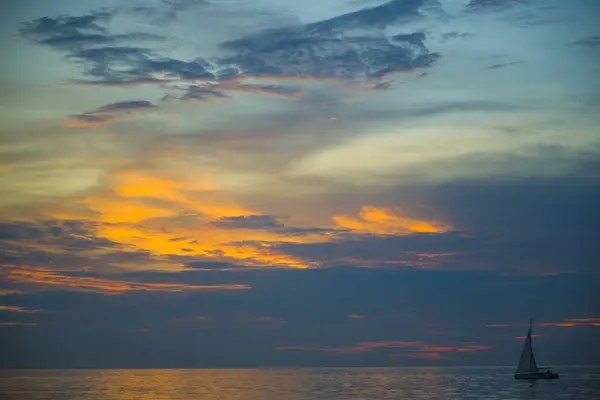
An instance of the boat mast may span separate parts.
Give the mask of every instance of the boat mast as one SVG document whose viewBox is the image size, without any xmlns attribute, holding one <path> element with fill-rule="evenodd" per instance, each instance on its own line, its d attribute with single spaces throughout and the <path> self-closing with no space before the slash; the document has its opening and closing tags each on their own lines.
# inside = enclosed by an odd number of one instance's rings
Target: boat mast
<svg viewBox="0 0 600 400">
<path fill-rule="evenodd" d="M 527 337 L 529 348 L 529 355 L 530 353 L 529 360 L 529 371 L 532 371 L 532 345 L 531 341 L 532 337 L 532 318 L 530 318 L 530 324 L 528 334 L 528 339 Z"/>
</svg>

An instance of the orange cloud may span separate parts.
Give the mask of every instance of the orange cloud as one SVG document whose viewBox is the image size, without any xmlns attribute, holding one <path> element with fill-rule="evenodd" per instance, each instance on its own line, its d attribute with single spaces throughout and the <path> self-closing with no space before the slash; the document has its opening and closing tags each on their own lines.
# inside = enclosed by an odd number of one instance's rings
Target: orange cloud
<svg viewBox="0 0 600 400">
<path fill-rule="evenodd" d="M 513 339 L 518 340 L 524 340 L 528 337 L 527 336 L 521 335 L 522 336 L 517 336 L 513 337 Z M 540 334 L 533 334 L 530 336 L 535 337 L 543 336 Z"/>
<path fill-rule="evenodd" d="M 80 200 L 91 212 L 84 217 L 94 222 L 95 235 L 122 244 L 131 250 L 142 250 L 150 252 L 153 257 L 170 256 L 196 256 L 248 266 L 285 266 L 295 268 L 305 268 L 313 265 L 291 256 L 274 251 L 268 243 L 281 241 L 296 242 L 327 240 L 326 234 L 316 232 L 312 234 L 292 236 L 267 229 L 231 229 L 215 226 L 212 221 L 225 217 L 240 217 L 261 214 L 235 203 L 214 181 L 210 175 L 197 174 L 192 177 L 178 176 L 164 171 L 160 174 L 149 171 L 121 171 L 110 174 L 106 182 L 109 187 Z M 251 246 L 242 244 L 249 242 L 263 242 L 263 246 Z M 68 213 L 63 213 L 53 217 L 69 218 Z M 181 266 L 171 265 L 172 270 Z"/>
<path fill-rule="evenodd" d="M 412 354 L 427 354 L 443 352 L 471 352 L 489 350 L 490 346 L 476 345 L 468 345 L 460 347 L 450 346 L 444 346 L 430 345 L 419 341 L 415 342 L 409 341 L 380 341 L 376 342 L 361 342 L 356 345 L 347 347 L 321 346 L 282 346 L 276 347 L 277 350 L 308 351 L 326 352 L 342 354 L 360 354 L 369 352 L 375 349 L 386 348 L 410 348 L 415 350 Z M 402 357 L 407 355 L 391 355 L 395 357 Z"/>
<path fill-rule="evenodd" d="M 450 230 L 451 226 L 445 223 L 438 221 L 429 221 L 406 216 L 401 209 L 388 209 L 371 206 L 363 206 L 360 211 L 358 218 L 340 215 L 334 216 L 334 220 L 338 228 L 345 229 L 349 229 L 356 232 L 363 233 L 395 235 L 406 235 L 416 233 L 440 233 Z"/>
<path fill-rule="evenodd" d="M 587 326 L 600 326 L 600 318 L 575 318 L 571 319 L 566 319 L 561 322 L 553 323 L 554 322 L 536 324 L 536 326 L 545 327 L 564 327 Z"/>
<path fill-rule="evenodd" d="M 95 292 L 109 294 L 123 294 L 127 292 L 144 291 L 172 292 L 195 291 L 206 291 L 243 290 L 250 289 L 251 286 L 243 284 L 199 285 L 192 285 L 181 283 L 148 283 L 98 277 L 84 276 L 75 276 L 65 275 L 53 270 L 42 268 L 36 268 L 24 266 L 5 268 L 6 276 L 6 280 L 13 283 L 32 284 L 58 286 L 77 290 Z"/>
<path fill-rule="evenodd" d="M 27 309 L 23 307 L 19 306 L 1 306 L 0 304 L 0 312 L 4 311 L 5 312 L 10 312 L 29 313 L 33 313 L 38 312 L 41 310 L 33 309 Z"/>
<path fill-rule="evenodd" d="M 213 222 L 223 218 L 239 218 L 262 216 L 260 212 L 244 206 L 233 200 L 212 173 L 194 173 L 178 167 L 159 170 L 118 170 L 111 173 L 103 180 L 104 187 L 89 194 L 77 203 L 85 209 L 74 214 L 67 210 L 51 214 L 52 218 L 88 220 L 95 236 L 122 245 L 121 249 L 131 252 L 146 251 L 154 269 L 180 270 L 183 265 L 173 261 L 173 256 L 190 257 L 200 257 L 206 260 L 229 263 L 246 267 L 271 267 L 308 268 L 321 266 L 319 262 L 305 260 L 300 256 L 285 254 L 276 243 L 320 243 L 329 241 L 334 235 L 331 228 L 354 233 L 402 235 L 427 232 L 431 233 L 442 232 L 452 228 L 447 224 L 437 221 L 414 218 L 405 215 L 401 209 L 389 209 L 372 206 L 363 206 L 356 217 L 340 215 L 333 216 L 333 223 L 322 230 L 308 230 L 300 235 L 286 234 L 285 229 L 273 229 L 273 226 L 227 228 Z M 142 269 L 148 266 L 141 260 L 118 264 L 111 267 Z M 451 254 L 423 254 L 425 258 L 443 257 Z"/>
</svg>

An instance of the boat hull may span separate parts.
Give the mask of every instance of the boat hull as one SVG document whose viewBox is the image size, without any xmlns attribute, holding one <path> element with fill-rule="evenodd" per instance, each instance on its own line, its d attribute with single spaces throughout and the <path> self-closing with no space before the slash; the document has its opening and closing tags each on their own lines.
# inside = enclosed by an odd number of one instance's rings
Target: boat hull
<svg viewBox="0 0 600 400">
<path fill-rule="evenodd" d="M 547 380 L 554 379 L 558 379 L 559 375 L 556 373 L 551 372 L 553 373 L 537 372 L 539 373 L 526 373 L 516 374 L 515 373 L 514 378 L 520 380 L 538 380 L 543 379 Z"/>
</svg>

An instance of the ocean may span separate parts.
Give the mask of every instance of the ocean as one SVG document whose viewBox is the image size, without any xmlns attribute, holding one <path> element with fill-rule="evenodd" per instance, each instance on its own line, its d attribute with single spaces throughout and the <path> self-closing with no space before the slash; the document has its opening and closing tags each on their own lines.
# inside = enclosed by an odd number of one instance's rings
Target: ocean
<svg viewBox="0 0 600 400">
<path fill-rule="evenodd" d="M 393 399 L 464 400 L 468 399 L 487 400 L 536 399 L 540 400 L 571 399 L 600 400 L 600 367 L 556 367 L 561 376 L 559 380 L 531 382 L 517 381 L 512 378 L 513 368 L 495 367 L 471 368 L 342 368 L 246 369 L 90 370 L 12 370 L 0 371 L 0 398 L 4 400 L 47 400 L 51 399 L 70 400 L 226 400 L 368 400 Z"/>
</svg>

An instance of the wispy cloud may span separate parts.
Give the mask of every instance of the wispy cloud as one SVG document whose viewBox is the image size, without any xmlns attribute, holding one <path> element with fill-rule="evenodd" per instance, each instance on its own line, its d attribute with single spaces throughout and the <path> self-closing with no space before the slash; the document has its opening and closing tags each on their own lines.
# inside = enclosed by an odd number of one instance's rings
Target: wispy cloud
<svg viewBox="0 0 600 400">
<path fill-rule="evenodd" d="M 156 112 L 160 108 L 147 101 L 137 100 L 131 101 L 121 101 L 103 106 L 95 110 L 76 115 L 71 116 L 71 121 L 67 123 L 67 127 L 103 127 L 123 119 L 130 118 L 145 114 Z"/>
<path fill-rule="evenodd" d="M 531 0 L 471 0 L 467 5 L 467 10 L 475 12 L 486 11 L 495 11 L 510 8 L 522 4 L 526 4 Z"/>
<path fill-rule="evenodd" d="M 511 62 L 496 64 L 486 67 L 485 70 L 492 70 L 509 67 L 515 65 L 522 63 L 521 61 L 513 61 L 515 62 Z"/>
<path fill-rule="evenodd" d="M 40 310 L 35 309 L 31 309 L 20 306 L 8 306 L 0 305 L 0 312 L 7 312 L 28 313 L 33 313 L 40 312 Z"/>
<path fill-rule="evenodd" d="M 7 327 L 26 326 L 37 326 L 38 324 L 39 323 L 31 322 L 0 322 L 0 327 Z"/>
<path fill-rule="evenodd" d="M 452 228 L 449 224 L 438 221 L 429 221 L 422 219 L 406 216 L 402 209 L 396 209 L 394 210 L 371 206 L 363 206 L 358 213 L 358 217 L 354 217 L 339 215 L 334 217 L 336 224 L 343 229 L 349 229 L 357 233 L 378 234 L 399 235 L 403 235 L 415 233 L 439 233 L 451 230 Z"/>
<path fill-rule="evenodd" d="M 537 326 L 546 327 L 566 327 L 587 326 L 591 326 L 600 327 L 600 318 L 572 318 L 566 319 L 560 322 L 548 322 L 536 324 Z"/>
<path fill-rule="evenodd" d="M 288 351 L 301 351 L 322 352 L 340 354 L 361 354 L 370 352 L 379 349 L 409 349 L 409 352 L 397 354 L 389 354 L 389 357 L 396 358 L 415 358 L 433 360 L 441 359 L 438 353 L 458 353 L 473 352 L 489 350 L 490 346 L 471 344 L 467 344 L 463 346 L 446 346 L 432 345 L 419 341 L 414 342 L 410 341 L 378 341 L 376 342 L 361 342 L 356 345 L 347 347 L 323 346 L 280 346 L 276 347 L 277 350 Z"/>
<path fill-rule="evenodd" d="M 129 292 L 147 292 L 151 291 L 160 292 L 212 291 L 243 290 L 251 289 L 250 285 L 236 284 L 192 285 L 183 283 L 153 283 L 139 282 L 107 277 L 102 277 L 95 274 L 77 274 L 57 271 L 47 268 L 36 268 L 24 266 L 17 266 L 3 265 L 2 269 L 7 281 L 16 284 L 22 284 L 48 286 L 54 286 L 67 289 L 120 295 Z"/>
<path fill-rule="evenodd" d="M 587 47 L 599 47 L 600 45 L 600 35 L 595 35 L 597 36 L 590 36 L 583 39 L 578 40 L 572 43 L 575 45 Z"/>
<path fill-rule="evenodd" d="M 383 76 L 396 71 L 403 71 L 432 66 L 439 56 L 428 51 L 424 43 L 425 37 L 422 33 L 395 35 L 390 38 L 385 37 L 382 29 L 402 19 L 420 18 L 424 0 L 391 0 L 383 4 L 304 25 L 272 29 L 222 43 L 221 49 L 231 54 L 219 58 L 213 57 L 210 62 L 203 58 L 186 61 L 162 56 L 147 48 L 120 45 L 123 41 L 135 39 L 135 41 L 161 39 L 155 35 L 139 32 L 123 35 L 111 35 L 106 24 L 115 16 L 114 12 L 101 12 L 75 17 L 45 17 L 23 24 L 20 32 L 22 36 L 38 44 L 45 45 L 65 53 L 66 57 L 84 66 L 84 74 L 99 83 L 132 84 L 138 82 L 151 82 L 159 74 L 181 79 L 209 79 L 220 81 L 246 77 L 310 77 L 320 79 L 351 79 Z M 273 87 L 240 85 L 232 90 L 290 97 L 300 96 L 300 91 L 294 94 Z M 170 19 L 178 12 L 203 2 L 168 3 Z M 141 7 L 138 12 L 151 9 Z"/>
</svg>

